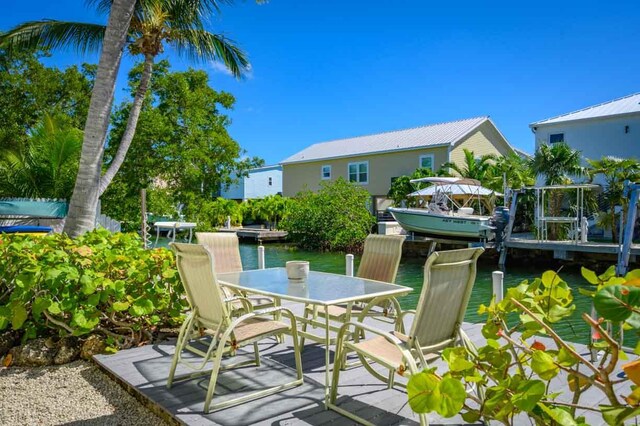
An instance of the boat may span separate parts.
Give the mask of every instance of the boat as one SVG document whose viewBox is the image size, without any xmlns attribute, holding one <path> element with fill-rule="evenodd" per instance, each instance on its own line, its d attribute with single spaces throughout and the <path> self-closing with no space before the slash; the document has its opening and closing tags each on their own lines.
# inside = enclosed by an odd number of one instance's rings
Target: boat
<svg viewBox="0 0 640 426">
<path fill-rule="evenodd" d="M 493 237 L 495 226 L 492 225 L 493 215 L 474 214 L 476 210 L 483 209 L 492 213 L 493 199 L 501 194 L 487 188 L 482 187 L 477 180 L 452 177 L 430 177 L 411 180 L 410 183 L 428 183 L 432 185 L 408 195 L 419 198 L 421 204 L 417 207 L 391 207 L 387 209 L 404 230 L 410 232 L 430 236 L 447 237 L 457 239 L 487 240 Z"/>
</svg>

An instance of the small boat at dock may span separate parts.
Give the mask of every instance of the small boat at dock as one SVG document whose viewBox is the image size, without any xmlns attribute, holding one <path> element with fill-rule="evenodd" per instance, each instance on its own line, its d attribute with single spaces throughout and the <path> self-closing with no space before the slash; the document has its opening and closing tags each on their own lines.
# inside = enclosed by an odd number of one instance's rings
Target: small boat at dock
<svg viewBox="0 0 640 426">
<path fill-rule="evenodd" d="M 420 199 L 421 204 L 417 207 L 390 207 L 388 210 L 399 224 L 407 231 L 430 236 L 443 236 L 464 239 L 487 240 L 492 238 L 495 228 L 492 224 L 493 216 L 487 215 L 475 214 L 476 210 L 483 209 L 491 213 L 494 197 L 503 195 L 483 187 L 476 180 L 451 177 L 430 177 L 413 180 L 410 183 L 431 183 L 429 187 L 419 190 L 408 195 Z"/>
</svg>

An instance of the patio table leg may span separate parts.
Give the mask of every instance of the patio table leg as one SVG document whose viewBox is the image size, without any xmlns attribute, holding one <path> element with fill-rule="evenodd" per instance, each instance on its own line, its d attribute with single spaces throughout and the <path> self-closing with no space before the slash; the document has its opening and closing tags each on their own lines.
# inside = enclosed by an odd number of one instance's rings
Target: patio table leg
<svg viewBox="0 0 640 426">
<path fill-rule="evenodd" d="M 325 312 L 325 336 L 326 340 L 325 361 L 325 410 L 329 409 L 328 408 L 329 395 L 330 377 L 330 352 L 330 340 L 329 317 L 329 306 L 326 304 L 324 308 Z"/>
</svg>

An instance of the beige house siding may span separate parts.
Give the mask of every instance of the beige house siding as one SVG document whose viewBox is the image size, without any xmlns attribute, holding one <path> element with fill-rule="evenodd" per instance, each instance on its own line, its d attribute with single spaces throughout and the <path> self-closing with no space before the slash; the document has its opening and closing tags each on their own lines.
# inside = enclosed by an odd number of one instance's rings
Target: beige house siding
<svg viewBox="0 0 640 426">
<path fill-rule="evenodd" d="M 451 162 L 457 164 L 464 164 L 464 148 L 473 151 L 476 157 L 488 154 L 493 154 L 499 156 L 504 156 L 514 152 L 511 147 L 504 138 L 491 123 L 487 121 L 478 127 L 476 130 L 456 144 L 451 150 L 450 157 Z"/>
<path fill-rule="evenodd" d="M 305 189 L 316 191 L 320 188 L 322 166 L 331 165 L 331 181 L 341 177 L 348 179 L 348 163 L 368 161 L 369 165 L 369 176 L 367 184 L 362 184 L 363 188 L 367 189 L 372 196 L 385 196 L 388 192 L 392 178 L 413 173 L 419 167 L 420 155 L 434 155 L 434 169 L 439 169 L 442 164 L 448 161 L 448 147 L 434 147 L 415 150 L 388 152 L 379 154 L 356 156 L 345 158 L 330 159 L 303 163 L 283 164 L 283 196 L 293 196 Z"/>
</svg>

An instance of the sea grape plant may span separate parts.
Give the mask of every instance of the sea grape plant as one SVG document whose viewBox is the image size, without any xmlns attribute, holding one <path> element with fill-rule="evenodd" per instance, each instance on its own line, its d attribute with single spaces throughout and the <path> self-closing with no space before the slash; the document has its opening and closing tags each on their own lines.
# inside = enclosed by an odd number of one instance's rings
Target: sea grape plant
<svg viewBox="0 0 640 426">
<path fill-rule="evenodd" d="M 90 232 L 76 239 L 72 239 L 65 235 L 55 234 L 40 237 L 9 235 L 0 235 L 0 331 L 10 328 L 23 331 L 23 340 L 52 334 L 80 336 L 95 333 L 103 334 L 112 348 L 125 347 L 148 341 L 158 326 L 176 326 L 180 321 L 184 303 L 183 292 L 172 253 L 166 249 L 144 250 L 140 237 L 135 234 L 111 233 L 103 229 Z"/>
<path fill-rule="evenodd" d="M 579 352 L 574 345 L 561 338 L 554 330 L 554 324 L 573 315 L 576 309 L 570 287 L 556 272 L 548 271 L 532 281 L 524 281 L 514 288 L 510 288 L 502 301 L 480 306 L 478 313 L 488 315 L 482 330 L 486 343 L 478 348 L 471 345 L 445 349 L 441 356 L 449 369 L 441 373 L 433 366 L 409 378 L 408 387 L 409 403 L 413 410 L 421 413 L 436 412 L 445 417 L 461 414 L 465 421 L 497 421 L 507 425 L 517 424 L 527 416 L 537 425 L 586 425 L 585 417 L 578 415 L 587 411 L 595 413 L 610 425 L 622 424 L 640 414 L 640 343 L 631 354 L 624 351 L 614 333 L 612 323 L 623 323 L 622 329 L 637 335 L 640 328 L 640 270 L 631 271 L 624 277 L 616 277 L 614 267 L 599 275 L 583 267 L 582 275 L 595 288 L 583 292 L 593 297 L 593 304 L 598 316 L 583 312 L 581 316 L 591 329 L 595 342 L 592 348 L 599 353 L 595 361 L 590 355 Z M 556 391 L 561 388 L 570 390 L 564 394 Z"/>
</svg>

